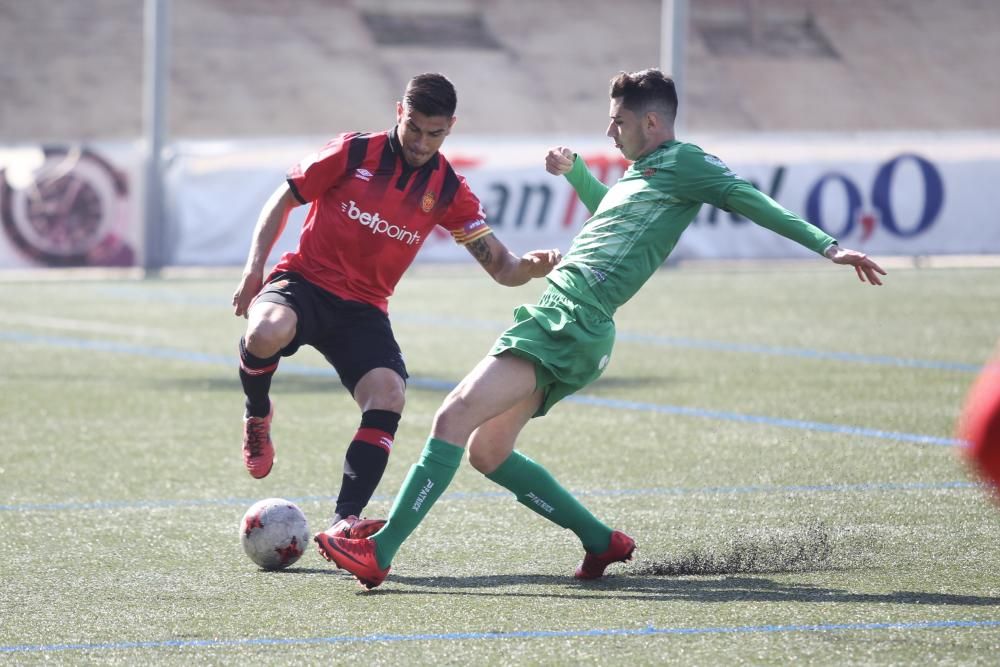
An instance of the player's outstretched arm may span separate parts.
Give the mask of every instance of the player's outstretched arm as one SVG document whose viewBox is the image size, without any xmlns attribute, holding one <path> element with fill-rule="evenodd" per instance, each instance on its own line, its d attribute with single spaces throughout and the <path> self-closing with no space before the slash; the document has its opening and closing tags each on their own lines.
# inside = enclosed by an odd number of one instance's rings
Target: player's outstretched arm
<svg viewBox="0 0 1000 667">
<path fill-rule="evenodd" d="M 878 275 L 886 275 L 886 271 L 864 253 L 846 248 L 841 247 L 836 244 L 832 244 L 822 253 L 836 264 L 853 265 L 860 280 L 877 286 L 883 284 Z"/>
<path fill-rule="evenodd" d="M 465 245 L 468 250 L 497 283 L 507 286 L 519 286 L 534 278 L 539 278 L 548 274 L 562 258 L 558 249 L 538 250 L 531 251 L 520 257 L 511 253 L 503 243 L 492 233 Z"/>
<path fill-rule="evenodd" d="M 829 234 L 804 220 L 782 206 L 767 195 L 759 191 L 750 183 L 734 177 L 737 181 L 728 191 L 725 203 L 728 209 L 740 214 L 757 224 L 798 243 L 818 253 L 822 250 L 822 254 L 835 263 L 854 266 L 860 281 L 874 285 L 882 285 L 879 275 L 886 275 L 885 271 L 864 253 L 839 246 Z"/>
<path fill-rule="evenodd" d="M 287 182 L 283 182 L 274 192 L 265 204 L 259 216 L 248 257 L 240 283 L 234 293 L 232 301 L 235 315 L 246 317 L 251 302 L 262 287 L 267 258 L 277 239 L 286 225 L 289 213 L 298 203 Z"/>
</svg>

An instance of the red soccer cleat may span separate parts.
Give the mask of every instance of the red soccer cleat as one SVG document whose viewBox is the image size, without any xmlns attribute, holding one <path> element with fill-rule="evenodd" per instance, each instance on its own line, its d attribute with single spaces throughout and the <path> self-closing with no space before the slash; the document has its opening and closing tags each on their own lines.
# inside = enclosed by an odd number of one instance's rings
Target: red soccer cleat
<svg viewBox="0 0 1000 667">
<path fill-rule="evenodd" d="M 360 519 L 352 526 L 349 537 L 352 539 L 365 539 L 370 537 L 381 530 L 386 523 L 386 520 L 380 519 Z"/>
<path fill-rule="evenodd" d="M 376 556 L 376 542 L 370 538 L 362 539 L 349 539 L 328 535 L 325 531 L 314 535 L 314 540 L 317 544 L 320 554 L 327 560 L 335 563 L 338 568 L 345 569 L 357 578 L 360 583 L 370 590 L 381 584 L 389 573 L 390 567 L 383 569 L 379 567 Z"/>
<path fill-rule="evenodd" d="M 576 579 L 590 580 L 602 577 L 606 567 L 613 563 L 631 560 L 634 551 L 636 547 L 634 540 L 627 535 L 619 531 L 613 531 L 608 549 L 600 554 L 586 553 L 584 558 L 574 575 Z"/>
<path fill-rule="evenodd" d="M 270 472 L 274 462 L 275 454 L 273 443 L 270 436 L 270 426 L 274 412 L 274 407 L 271 403 L 268 415 L 264 417 L 244 417 L 243 458 L 245 465 L 251 476 L 258 479 L 266 477 Z"/>
<path fill-rule="evenodd" d="M 1000 356 L 988 363 L 970 389 L 958 427 L 959 435 L 966 443 L 964 454 L 982 476 L 991 483 L 995 495 L 1000 500 Z"/>
<path fill-rule="evenodd" d="M 333 524 L 324 534 L 330 537 L 340 537 L 350 539 L 362 539 L 370 537 L 381 529 L 385 525 L 386 521 L 381 519 L 360 519 L 356 516 L 350 515 Z"/>
</svg>

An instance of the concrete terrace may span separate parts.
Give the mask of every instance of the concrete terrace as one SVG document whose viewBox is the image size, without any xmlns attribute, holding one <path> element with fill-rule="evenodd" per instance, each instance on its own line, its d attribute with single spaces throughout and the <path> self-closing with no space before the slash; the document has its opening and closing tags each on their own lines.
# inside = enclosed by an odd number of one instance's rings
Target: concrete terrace
<svg viewBox="0 0 1000 667">
<path fill-rule="evenodd" d="M 619 69 L 638 69 L 659 63 L 660 0 L 310 0 L 172 0 L 169 135 L 180 138 L 322 135 L 347 129 L 380 129 L 393 123 L 393 105 L 410 75 L 424 71 L 445 71 L 458 86 L 460 127 L 462 134 L 599 134 L 605 129 L 608 78 Z M 1000 2 L 985 0 L 691 0 L 685 92 L 687 129 L 694 132 L 929 130 L 1000 130 Z M 143 4 L 142 0 L 0 0 L 0 143 L 134 138 L 141 134 Z"/>
</svg>

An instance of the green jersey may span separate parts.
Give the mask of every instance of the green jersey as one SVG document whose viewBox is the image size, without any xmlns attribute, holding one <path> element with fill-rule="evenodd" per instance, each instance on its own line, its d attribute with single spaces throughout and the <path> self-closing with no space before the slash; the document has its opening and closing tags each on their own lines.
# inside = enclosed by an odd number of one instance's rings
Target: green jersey
<svg viewBox="0 0 1000 667">
<path fill-rule="evenodd" d="M 566 177 L 592 215 L 575 238 L 570 249 L 548 279 L 570 297 L 595 307 L 610 318 L 621 305 L 629 300 L 664 262 L 703 203 L 735 212 L 820 254 L 835 241 L 829 235 L 790 212 L 730 170 L 722 161 L 692 144 L 670 140 L 633 163 L 610 189 L 597 180 L 578 157 Z"/>
</svg>

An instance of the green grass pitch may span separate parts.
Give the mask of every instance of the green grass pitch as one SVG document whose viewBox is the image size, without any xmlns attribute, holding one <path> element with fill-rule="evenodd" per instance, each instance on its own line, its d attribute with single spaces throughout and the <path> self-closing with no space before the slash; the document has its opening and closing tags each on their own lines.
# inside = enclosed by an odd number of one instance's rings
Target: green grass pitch
<svg viewBox="0 0 1000 667">
<path fill-rule="evenodd" d="M 241 515 L 257 499 L 278 495 L 298 502 L 315 530 L 325 528 L 340 480 L 343 451 L 360 418 L 353 402 L 311 348 L 283 361 L 273 383 L 277 464 L 266 480 L 251 480 L 240 459 L 242 397 L 236 370 L 236 346 L 244 325 L 228 305 L 238 277 L 10 282 L 0 285 L 0 425 L 0 664 L 731 664 L 996 664 L 1000 643 L 1000 508 L 960 459 L 953 432 L 965 392 L 1000 338 L 1000 269 L 894 269 L 881 289 L 859 284 L 851 270 L 819 262 L 764 268 L 662 270 L 617 316 L 619 342 L 603 379 L 527 427 L 519 447 L 547 467 L 603 520 L 637 538 L 637 559 L 598 582 L 578 583 L 570 576 L 583 553 L 575 537 L 531 513 L 467 465 L 397 557 L 387 583 L 369 593 L 310 550 L 285 572 L 261 572 L 243 555 L 236 532 Z M 512 306 L 538 297 L 542 283 L 505 290 L 471 265 L 413 268 L 391 303 L 391 315 L 412 376 L 406 409 L 388 470 L 367 515 L 384 517 L 409 466 L 416 460 L 443 393 L 477 362 L 509 320 Z"/>
</svg>

